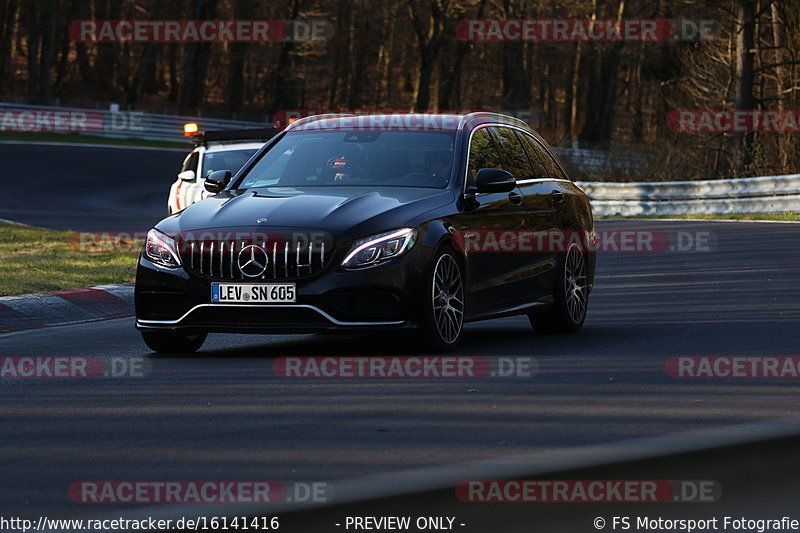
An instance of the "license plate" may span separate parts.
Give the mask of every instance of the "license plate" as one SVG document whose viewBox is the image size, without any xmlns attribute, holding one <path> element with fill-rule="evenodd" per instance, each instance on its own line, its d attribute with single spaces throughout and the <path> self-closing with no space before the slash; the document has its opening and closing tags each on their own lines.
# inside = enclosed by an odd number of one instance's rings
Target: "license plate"
<svg viewBox="0 0 800 533">
<path fill-rule="evenodd" d="M 211 283 L 211 302 L 218 303 L 296 303 L 296 285 L 293 283 L 271 284 L 216 283 Z"/>
</svg>

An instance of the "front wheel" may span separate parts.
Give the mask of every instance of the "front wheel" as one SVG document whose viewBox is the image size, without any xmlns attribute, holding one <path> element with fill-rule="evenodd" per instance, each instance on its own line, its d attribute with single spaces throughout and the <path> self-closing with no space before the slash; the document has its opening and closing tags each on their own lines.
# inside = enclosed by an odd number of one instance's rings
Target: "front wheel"
<svg viewBox="0 0 800 533">
<path fill-rule="evenodd" d="M 198 333 L 188 335 L 170 331 L 142 331 L 141 334 L 144 341 L 147 346 L 156 353 L 173 354 L 187 354 L 196 352 L 202 346 L 206 339 L 208 333 Z"/>
<path fill-rule="evenodd" d="M 464 296 L 463 277 L 458 259 L 453 252 L 444 249 L 437 256 L 427 284 L 423 315 L 424 319 L 423 328 L 428 341 L 429 347 L 435 351 L 448 351 L 454 349 L 460 341 L 463 333 L 464 303 Z"/>
<path fill-rule="evenodd" d="M 573 243 L 566 252 L 556 282 L 554 290 L 554 305 L 547 311 L 529 314 L 530 322 L 537 333 L 575 333 L 581 329 L 585 320 L 588 303 L 588 284 L 586 256 L 578 244 Z"/>
</svg>

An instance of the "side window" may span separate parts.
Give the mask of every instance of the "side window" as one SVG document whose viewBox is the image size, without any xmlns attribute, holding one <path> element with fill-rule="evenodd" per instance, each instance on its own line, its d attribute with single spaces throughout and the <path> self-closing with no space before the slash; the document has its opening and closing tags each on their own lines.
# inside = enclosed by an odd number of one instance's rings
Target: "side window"
<svg viewBox="0 0 800 533">
<path fill-rule="evenodd" d="M 549 176 L 549 172 L 544 163 L 541 157 L 546 156 L 539 145 L 530 136 L 523 134 L 518 134 L 525 147 L 534 171 L 533 178 L 541 178 Z"/>
<path fill-rule="evenodd" d="M 183 163 L 181 170 L 181 172 L 189 170 L 193 170 L 197 174 L 197 170 L 199 158 L 199 152 L 195 151 L 190 154 L 186 158 Z"/>
<path fill-rule="evenodd" d="M 536 141 L 527 135 L 521 135 L 532 157 L 531 158 L 533 161 L 535 155 L 544 169 L 542 173 L 537 169 L 537 177 L 549 177 L 559 179 L 568 179 L 561 170 L 550 154 Z"/>
<path fill-rule="evenodd" d="M 493 137 L 497 144 L 498 151 L 503 162 L 502 169 L 512 173 L 519 180 L 527 179 L 532 177 L 532 169 L 524 148 L 520 141 L 513 130 L 506 128 L 491 128 Z"/>
<path fill-rule="evenodd" d="M 474 186 L 477 172 L 482 168 L 503 168 L 498 154 L 491 137 L 487 128 L 476 130 L 472 137 L 469 154 L 469 163 L 467 179 L 467 186 Z"/>
<path fill-rule="evenodd" d="M 570 180 L 570 178 L 562 171 L 560 166 L 556 163 L 552 156 L 548 155 L 548 159 L 552 165 L 554 170 L 554 174 L 553 174 L 556 178 L 566 180 Z"/>
</svg>

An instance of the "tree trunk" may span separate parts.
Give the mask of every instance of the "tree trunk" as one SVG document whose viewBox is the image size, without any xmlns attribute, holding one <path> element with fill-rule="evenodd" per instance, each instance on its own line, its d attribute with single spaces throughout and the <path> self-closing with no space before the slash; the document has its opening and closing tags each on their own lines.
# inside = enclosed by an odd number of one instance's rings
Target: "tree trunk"
<svg viewBox="0 0 800 533">
<path fill-rule="evenodd" d="M 293 110 L 299 107 L 301 81 L 295 74 L 296 71 L 294 63 L 294 43 L 288 42 L 282 44 L 277 66 L 274 72 L 280 73 L 276 82 L 272 100 L 272 107 L 271 111 L 282 110 Z M 298 18 L 300 11 L 300 0 L 292 0 L 291 11 L 288 18 L 293 20 Z"/>
<path fill-rule="evenodd" d="M 603 51 L 595 50 L 600 59 L 590 62 L 592 69 L 587 88 L 588 96 L 586 103 L 586 119 L 581 130 L 579 139 L 593 144 L 610 145 L 613 130 L 615 106 L 617 98 L 617 87 L 620 64 L 620 56 L 623 44 L 616 42 L 611 43 L 605 43 Z M 617 20 L 622 20 L 625 8 L 625 0 L 620 0 L 617 12 Z"/>
<path fill-rule="evenodd" d="M 111 42 L 113 43 L 98 43 L 96 46 L 96 55 L 94 65 L 94 74 L 93 87 L 95 95 L 106 100 L 114 98 L 114 73 L 117 60 L 117 54 L 119 47 L 119 43 Z M 109 0 L 94 0 L 94 16 L 98 19 L 113 19 L 114 7 L 110 4 Z"/>
<path fill-rule="evenodd" d="M 419 75 L 416 102 L 414 108 L 415 111 L 420 112 L 428 111 L 430 106 L 431 85 L 433 76 L 433 69 L 435 65 L 435 54 L 427 51 L 421 55 Z"/>
<path fill-rule="evenodd" d="M 524 43 L 520 41 L 503 41 L 503 100 L 502 105 L 504 110 L 529 110 L 531 101 L 531 91 L 530 82 L 524 59 Z M 516 2 L 504 0 L 503 17 L 509 19 L 517 18 Z M 524 11 L 524 5 L 519 8 Z"/>
<path fill-rule="evenodd" d="M 513 41 L 507 41 L 503 43 L 504 52 L 503 57 L 503 109 L 510 110 L 529 109 L 531 100 L 530 95 L 530 83 L 528 74 L 525 68 L 524 57 L 524 43 Z"/>
<path fill-rule="evenodd" d="M 18 9 L 18 0 L 5 0 L 2 4 L 2 10 L 0 10 L 0 91 L 4 90 L 10 80 L 12 53 L 12 40 L 14 29 L 14 25 Z"/>
<path fill-rule="evenodd" d="M 599 53 L 600 59 L 594 62 L 587 89 L 588 95 L 585 107 L 586 118 L 580 133 L 580 140 L 595 144 L 608 144 L 611 140 L 615 107 L 617 95 L 617 82 L 619 67 L 620 43 L 608 43 L 608 49 L 603 53 Z"/>
<path fill-rule="evenodd" d="M 245 66 L 248 48 L 248 43 L 244 42 L 236 42 L 230 44 L 230 50 L 228 68 L 228 89 L 226 97 L 226 106 L 229 110 L 234 112 L 240 110 L 244 102 L 245 84 Z M 252 18 L 250 6 L 250 2 L 246 0 L 234 0 L 233 5 L 234 18 L 238 20 L 244 20 Z"/>
<path fill-rule="evenodd" d="M 380 58 L 378 63 L 380 76 L 379 75 L 378 102 L 382 107 L 391 101 L 391 94 L 392 86 L 390 77 L 392 64 L 392 51 L 395 39 L 396 25 L 395 6 L 385 6 L 384 22 L 383 27 L 388 28 L 388 35 L 381 41 L 381 51 Z"/>
<path fill-rule="evenodd" d="M 169 45 L 169 58 L 168 62 L 169 82 L 168 100 L 171 102 L 177 102 L 179 90 L 179 80 L 177 63 L 178 61 L 178 45 L 174 43 Z"/>
<path fill-rule="evenodd" d="M 771 4 L 771 22 L 773 38 L 774 56 L 776 65 L 777 106 L 779 110 L 785 109 L 786 87 L 787 76 L 786 73 L 786 68 L 783 64 L 785 55 L 784 53 L 786 45 L 785 43 L 784 26 L 777 3 L 777 0 L 773 0 Z"/>
<path fill-rule="evenodd" d="M 38 92 L 37 83 L 39 80 L 36 74 L 38 69 L 38 62 L 40 51 L 40 33 L 41 27 L 39 23 L 39 10 L 35 3 L 31 2 L 28 6 L 28 31 L 27 54 L 28 82 L 27 95 L 34 95 Z"/>
<path fill-rule="evenodd" d="M 351 55 L 349 92 L 348 96 L 347 105 L 348 109 L 352 110 L 360 108 L 362 104 L 362 92 L 365 84 L 366 68 L 366 57 L 367 47 L 364 42 L 359 42 L 356 36 L 365 35 L 368 30 L 364 17 L 353 17 L 352 22 L 352 30 L 353 54 Z M 358 5 L 356 9 L 363 9 L 364 5 Z"/>
<path fill-rule="evenodd" d="M 582 42 L 579 41 L 576 45 L 574 59 L 572 63 L 571 79 L 568 88 L 568 93 L 569 97 L 566 100 L 567 105 L 569 106 L 568 111 L 567 129 L 566 134 L 569 139 L 574 139 L 577 133 L 578 100 L 580 88 L 581 70 Z"/>
<path fill-rule="evenodd" d="M 439 98 L 439 109 L 450 110 L 459 110 L 461 107 L 461 82 L 463 71 L 463 66 L 469 53 L 472 48 L 472 43 L 468 41 L 458 41 L 453 61 L 451 67 L 444 77 L 444 81 Z M 483 18 L 483 14 L 486 3 L 486 0 L 480 0 L 477 12 L 476 18 L 479 19 Z"/>
<path fill-rule="evenodd" d="M 633 100 L 634 110 L 633 108 L 634 117 L 632 129 L 632 138 L 634 142 L 642 142 L 644 138 L 643 99 L 643 94 L 644 90 L 642 82 L 642 63 L 644 55 L 644 43 L 640 43 L 637 55 L 637 60 L 634 68 L 633 79 L 633 84 L 630 90 Z"/>
<path fill-rule="evenodd" d="M 205 91 L 205 87 L 211 48 L 211 42 L 187 44 L 182 69 L 182 75 L 178 97 L 178 111 L 183 113 L 197 110 L 202 102 Z M 217 0 L 197 0 L 192 15 L 192 19 L 197 20 L 213 19 L 216 9 Z"/>
<path fill-rule="evenodd" d="M 430 0 L 422 3 L 429 7 L 423 9 L 420 4 L 413 0 L 407 0 L 409 12 L 417 39 L 419 54 L 419 67 L 417 84 L 413 107 L 415 111 L 421 112 L 429 110 L 431 106 L 431 86 L 434 81 L 434 71 L 441 46 L 444 29 L 444 22 L 450 5 L 448 0 Z"/>
<path fill-rule="evenodd" d="M 11 77 L 12 40 L 14 31 L 14 22 L 16 21 L 19 4 L 17 0 L 7 0 L 4 7 L 2 25 L 2 34 L 0 34 L 0 91 L 2 91 Z"/>
<path fill-rule="evenodd" d="M 735 110 L 740 111 L 752 111 L 754 106 L 753 90 L 754 80 L 754 62 L 755 6 L 755 0 L 738 0 L 736 46 L 736 71 Z M 752 151 L 753 133 L 735 132 L 734 137 L 737 157 L 736 164 L 737 175 L 744 175 L 752 163 Z"/>
<path fill-rule="evenodd" d="M 61 40 L 59 48 L 58 58 L 55 71 L 55 78 L 52 85 L 53 87 L 53 91 L 57 96 L 61 90 L 61 86 L 64 81 L 70 61 L 71 45 L 71 40 L 67 31 L 65 31 L 61 33 Z M 67 9 L 68 14 L 69 9 Z"/>
</svg>

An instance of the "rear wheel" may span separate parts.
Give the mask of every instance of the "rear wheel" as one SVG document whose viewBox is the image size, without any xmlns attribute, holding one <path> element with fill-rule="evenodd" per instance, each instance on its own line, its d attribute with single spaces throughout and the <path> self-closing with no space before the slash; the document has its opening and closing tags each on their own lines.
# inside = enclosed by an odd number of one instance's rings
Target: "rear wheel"
<svg viewBox="0 0 800 533">
<path fill-rule="evenodd" d="M 572 243 L 563 258 L 563 262 L 560 267 L 554 290 L 554 305 L 546 311 L 529 314 L 529 319 L 534 329 L 539 333 L 575 333 L 581 329 L 585 320 L 588 303 L 588 288 L 587 263 L 585 254 L 578 244 Z"/>
<path fill-rule="evenodd" d="M 435 351 L 448 351 L 454 349 L 460 341 L 463 333 L 464 303 L 464 295 L 463 278 L 459 261 L 453 252 L 445 249 L 439 253 L 434 263 L 427 286 L 426 297 L 424 303 L 424 320 L 423 327 L 428 341 L 429 347 Z"/>
<path fill-rule="evenodd" d="M 141 334 L 146 345 L 155 352 L 169 354 L 194 353 L 203 345 L 208 333 L 185 334 L 169 331 L 142 331 Z"/>
</svg>

